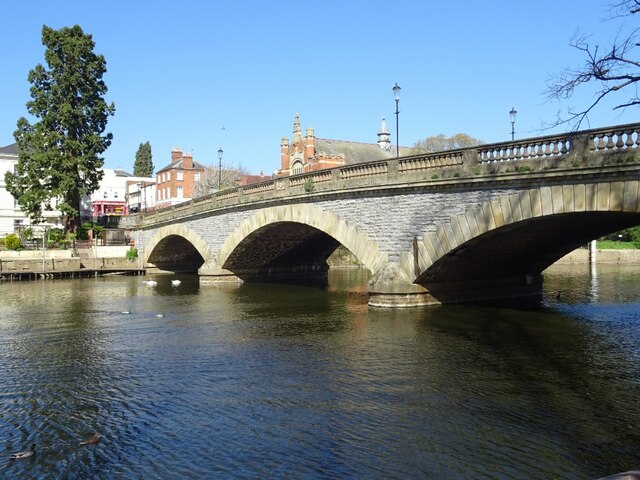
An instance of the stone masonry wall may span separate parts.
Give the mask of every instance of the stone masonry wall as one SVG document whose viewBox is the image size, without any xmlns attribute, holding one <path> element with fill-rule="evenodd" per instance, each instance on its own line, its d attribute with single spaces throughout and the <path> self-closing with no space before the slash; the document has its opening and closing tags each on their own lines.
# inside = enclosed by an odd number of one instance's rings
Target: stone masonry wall
<svg viewBox="0 0 640 480">
<path fill-rule="evenodd" d="M 466 209 L 480 205 L 484 201 L 519 191 L 516 189 L 437 192 L 426 191 L 399 195 L 369 194 L 315 201 L 311 205 L 324 211 L 333 213 L 366 235 L 379 246 L 381 251 L 391 254 L 399 254 L 411 249 L 413 238 L 426 232 L 434 231 L 437 224 L 449 219 L 453 215 L 464 213 Z M 229 235 L 246 219 L 256 214 L 257 210 L 249 209 L 175 222 L 183 225 L 204 239 L 213 253 L 216 254 Z M 137 231 L 136 245 L 147 245 L 158 229 Z"/>
</svg>

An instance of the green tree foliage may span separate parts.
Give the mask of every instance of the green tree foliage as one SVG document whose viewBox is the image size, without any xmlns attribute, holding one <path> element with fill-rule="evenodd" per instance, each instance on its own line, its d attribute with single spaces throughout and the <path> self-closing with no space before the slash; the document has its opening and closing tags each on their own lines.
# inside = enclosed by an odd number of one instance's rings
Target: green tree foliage
<svg viewBox="0 0 640 480">
<path fill-rule="evenodd" d="M 466 134 L 461 133 L 448 137 L 443 134 L 428 137 L 415 143 L 412 148 L 414 153 L 429 153 L 470 147 L 482 144 L 484 142 Z"/>
<path fill-rule="evenodd" d="M 634 16 L 635 21 L 640 14 L 640 0 L 617 0 L 609 3 L 609 15 L 606 21 L 619 22 L 620 27 L 616 36 L 609 45 L 602 48 L 589 42 L 589 36 L 578 32 L 571 38 L 570 45 L 581 53 L 584 59 L 583 66 L 568 68 L 550 79 L 546 92 L 549 99 L 564 100 L 572 97 L 575 91 L 588 84 L 594 84 L 598 86 L 593 99 L 587 106 L 574 109 L 570 107 L 564 115 L 560 115 L 550 126 L 555 126 L 568 123 L 577 129 L 595 107 L 606 97 L 616 95 L 618 99 L 613 110 L 636 106 L 640 106 L 640 98 L 637 93 L 640 80 L 640 63 L 638 59 L 639 39 L 640 31 L 634 21 L 627 21 L 629 16 Z"/>
<path fill-rule="evenodd" d="M 133 171 L 133 175 L 139 177 L 150 177 L 153 175 L 154 167 L 152 160 L 152 155 L 150 143 L 148 141 L 143 144 L 141 143 L 136 153 Z"/>
<path fill-rule="evenodd" d="M 626 229 L 625 232 L 633 243 L 635 244 L 636 248 L 640 248 L 640 226 L 637 226 Z"/>
<path fill-rule="evenodd" d="M 15 172 L 7 172 L 5 179 L 7 189 L 17 200 L 23 210 L 36 223 L 41 220 L 43 208 L 47 210 L 59 209 L 64 216 L 66 229 L 75 231 L 79 223 L 80 202 L 83 196 L 97 190 L 103 174 L 102 169 L 104 161 L 100 155 L 111 145 L 112 133 L 102 135 L 106 127 L 108 117 L 116 112 L 114 104 L 107 104 L 103 97 L 108 90 L 102 78 L 106 71 L 106 62 L 103 56 L 93 53 L 94 44 L 91 35 L 84 33 L 79 25 L 55 30 L 44 25 L 42 29 L 42 43 L 46 47 L 45 58 L 48 68 L 38 64 L 28 75 L 31 99 L 26 105 L 28 114 L 37 119 L 32 125 L 25 117 L 19 118 L 14 136 L 19 148 L 19 157 Z"/>
</svg>

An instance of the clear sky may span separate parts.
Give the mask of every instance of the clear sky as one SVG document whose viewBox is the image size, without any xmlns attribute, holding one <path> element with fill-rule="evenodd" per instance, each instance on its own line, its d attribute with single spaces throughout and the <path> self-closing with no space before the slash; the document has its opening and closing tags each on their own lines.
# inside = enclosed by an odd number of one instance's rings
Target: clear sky
<svg viewBox="0 0 640 480">
<path fill-rule="evenodd" d="M 280 138 L 291 135 L 294 116 L 299 112 L 303 131 L 312 126 L 317 137 L 374 143 L 384 115 L 395 145 L 395 105 L 391 88 L 396 82 L 402 87 L 400 105 L 400 144 L 408 147 L 428 135 L 466 133 L 486 142 L 510 140 L 509 110 L 514 106 L 518 112 L 515 126 L 517 139 L 568 130 L 568 126 L 542 132 L 541 128 L 569 106 L 581 107 L 592 100 L 595 86 L 562 103 L 547 101 L 544 92 L 550 77 L 566 67 L 579 67 L 583 57 L 568 44 L 577 30 L 590 34 L 593 44 L 609 45 L 621 27 L 622 22 L 605 21 L 609 0 L 488 0 L 428 1 L 328 0 L 316 1 L 210 0 L 146 0 L 76 1 L 12 0 L 2 5 L 0 97 L 0 146 L 11 144 L 18 117 L 26 115 L 25 103 L 29 100 L 28 71 L 45 60 L 41 37 L 42 24 L 56 29 L 77 24 L 94 37 L 96 53 L 105 55 L 108 71 L 104 78 L 109 90 L 106 100 L 115 102 L 116 110 L 106 129 L 114 134 L 113 144 L 104 154 L 106 168 L 121 167 L 131 172 L 138 145 L 149 140 L 156 170 L 168 164 L 173 146 L 192 152 L 196 162 L 217 165 L 217 148 L 224 149 L 223 163 L 269 174 L 280 165 Z M 605 102 L 582 128 L 607 126 L 638 121 L 638 110 L 612 111 L 612 102 Z"/>
</svg>

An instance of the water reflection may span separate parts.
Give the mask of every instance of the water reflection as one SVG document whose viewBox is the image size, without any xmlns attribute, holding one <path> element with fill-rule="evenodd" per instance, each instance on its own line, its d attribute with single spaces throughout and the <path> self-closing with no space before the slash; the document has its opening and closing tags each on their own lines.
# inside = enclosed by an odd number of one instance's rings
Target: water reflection
<svg viewBox="0 0 640 480">
<path fill-rule="evenodd" d="M 556 478 L 565 479 L 594 478 L 639 466 L 638 434 L 640 379 L 640 274 L 632 269 L 599 269 L 596 283 L 588 270 L 572 267 L 546 273 L 544 300 L 528 308 L 455 306 L 389 311 L 367 308 L 365 271 L 331 271 L 329 289 L 284 285 L 250 284 L 220 288 L 184 275 L 180 288 L 172 288 L 169 277 L 158 276 L 156 288 L 148 288 L 139 277 L 107 277 L 95 279 L 0 284 L 0 435 L 6 447 L 0 467 L 6 477 L 53 478 L 166 478 L 168 472 L 179 478 Z M 32 461 L 10 462 L 9 453 L 34 443 L 40 450 Z M 78 441 L 96 430 L 104 436 L 99 445 L 79 448 Z"/>
</svg>

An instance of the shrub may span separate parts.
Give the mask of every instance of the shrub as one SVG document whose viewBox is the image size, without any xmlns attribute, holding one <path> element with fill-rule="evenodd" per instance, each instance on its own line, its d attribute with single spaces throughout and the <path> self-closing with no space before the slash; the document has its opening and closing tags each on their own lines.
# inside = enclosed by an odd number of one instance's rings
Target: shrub
<svg viewBox="0 0 640 480">
<path fill-rule="evenodd" d="M 33 231 L 31 227 L 26 227 L 21 229 L 19 233 L 21 240 L 26 241 L 33 239 Z"/>
<path fill-rule="evenodd" d="M 22 245 L 22 243 L 20 237 L 14 234 L 8 234 L 4 239 L 4 244 L 8 250 L 18 250 Z"/>
<path fill-rule="evenodd" d="M 131 247 L 126 253 L 126 257 L 129 261 L 133 262 L 138 256 L 138 249 L 134 247 Z"/>
<path fill-rule="evenodd" d="M 315 191 L 315 186 L 312 178 L 308 178 L 304 183 L 304 188 L 305 192 L 310 193 Z"/>
<path fill-rule="evenodd" d="M 77 230 L 77 238 L 80 240 L 88 240 L 88 231 L 92 229 L 92 225 L 93 226 L 91 222 L 84 222 Z"/>
<path fill-rule="evenodd" d="M 103 233 L 105 229 L 105 227 L 99 225 L 93 224 L 92 228 L 94 233 L 94 238 L 102 238 Z"/>
<path fill-rule="evenodd" d="M 57 228 L 53 228 L 49 230 L 47 238 L 47 243 L 52 244 L 58 243 L 65 238 L 65 232 L 63 229 Z"/>
</svg>

